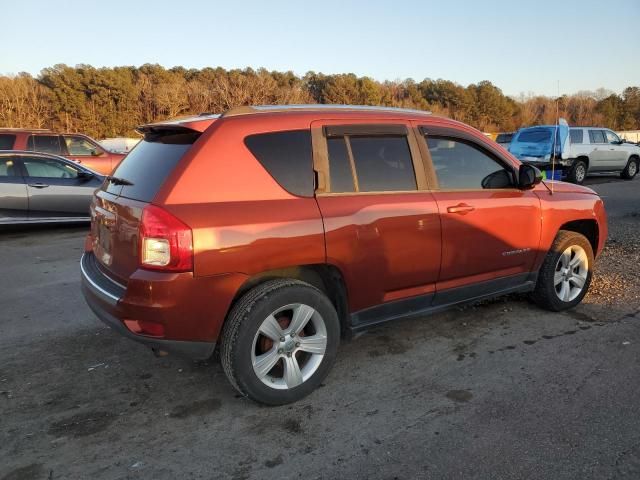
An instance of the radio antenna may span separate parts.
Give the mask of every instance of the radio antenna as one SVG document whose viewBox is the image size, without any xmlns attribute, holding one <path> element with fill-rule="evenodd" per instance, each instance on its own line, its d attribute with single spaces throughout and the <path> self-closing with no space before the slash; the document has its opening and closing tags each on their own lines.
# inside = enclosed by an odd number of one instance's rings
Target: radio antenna
<svg viewBox="0 0 640 480">
<path fill-rule="evenodd" d="M 557 92 L 558 94 L 556 100 L 556 122 L 553 141 L 552 146 L 553 146 L 551 154 L 552 168 L 552 173 L 551 194 L 553 195 L 554 191 L 555 175 L 555 171 L 556 157 L 555 159 L 556 151 L 556 145 L 559 129 L 559 106 L 560 94 L 559 79 L 557 82 Z"/>
</svg>

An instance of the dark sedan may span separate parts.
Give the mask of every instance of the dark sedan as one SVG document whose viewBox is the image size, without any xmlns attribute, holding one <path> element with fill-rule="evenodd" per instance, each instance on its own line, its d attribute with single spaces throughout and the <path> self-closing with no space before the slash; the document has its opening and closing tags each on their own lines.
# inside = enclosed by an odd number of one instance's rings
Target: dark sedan
<svg viewBox="0 0 640 480">
<path fill-rule="evenodd" d="M 66 222 L 84 222 L 90 220 L 89 207 L 93 191 L 101 185 L 105 177 L 94 171 L 57 155 L 22 151 L 0 151 L 0 225 L 7 224 Z"/>
</svg>

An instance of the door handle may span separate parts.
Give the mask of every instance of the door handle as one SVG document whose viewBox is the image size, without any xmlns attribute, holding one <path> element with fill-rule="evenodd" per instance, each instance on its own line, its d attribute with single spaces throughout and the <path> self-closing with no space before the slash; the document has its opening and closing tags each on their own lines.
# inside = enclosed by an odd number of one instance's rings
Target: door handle
<svg viewBox="0 0 640 480">
<path fill-rule="evenodd" d="M 459 205 L 453 206 L 447 208 L 447 212 L 450 213 L 456 213 L 465 214 L 471 211 L 475 210 L 475 208 L 474 207 L 464 203 L 460 203 Z"/>
<path fill-rule="evenodd" d="M 32 184 L 28 184 L 29 187 L 37 188 L 40 189 L 45 188 L 49 186 L 48 184 L 40 183 L 34 183 Z"/>
</svg>

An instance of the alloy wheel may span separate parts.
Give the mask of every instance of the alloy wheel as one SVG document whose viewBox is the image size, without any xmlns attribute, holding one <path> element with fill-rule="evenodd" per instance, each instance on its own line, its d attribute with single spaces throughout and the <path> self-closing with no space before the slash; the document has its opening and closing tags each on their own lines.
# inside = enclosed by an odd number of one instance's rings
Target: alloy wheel
<svg viewBox="0 0 640 480">
<path fill-rule="evenodd" d="M 557 262 L 554 277 L 554 286 L 558 298 L 564 302 L 570 302 L 579 296 L 585 285 L 589 270 L 588 257 L 584 249 L 576 244 L 567 248 L 561 255 Z"/>
<path fill-rule="evenodd" d="M 307 305 L 298 303 L 284 306 L 270 314 L 261 324 L 253 340 L 251 358 L 254 371 L 257 377 L 266 385 L 275 389 L 290 389 L 299 386 L 312 376 L 321 364 L 327 348 L 327 331 L 325 323 L 318 311 Z"/>
</svg>

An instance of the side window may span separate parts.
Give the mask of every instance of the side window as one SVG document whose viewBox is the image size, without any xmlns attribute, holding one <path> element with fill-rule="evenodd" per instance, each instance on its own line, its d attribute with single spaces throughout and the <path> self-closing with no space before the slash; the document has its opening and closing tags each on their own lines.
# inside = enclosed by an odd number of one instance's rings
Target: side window
<svg viewBox="0 0 640 480">
<path fill-rule="evenodd" d="M 13 177 L 18 176 L 17 168 L 15 166 L 12 157 L 0 157 L 0 177 Z"/>
<path fill-rule="evenodd" d="M 358 183 L 359 191 L 364 192 L 395 191 L 416 191 L 417 187 L 415 173 L 407 138 L 407 136 L 354 136 L 348 137 L 353 157 Z"/>
<path fill-rule="evenodd" d="M 608 130 L 605 131 L 606 139 L 607 143 L 614 144 L 619 144 L 620 140 L 618 136 L 613 132 Z"/>
<path fill-rule="evenodd" d="M 329 159 L 330 181 L 330 189 L 332 193 L 356 192 L 411 191 L 417 190 L 417 184 L 410 150 L 406 135 L 396 134 L 348 134 L 329 137 L 327 141 Z"/>
<path fill-rule="evenodd" d="M 252 135 L 245 138 L 245 145 L 268 172 L 283 188 L 293 194 L 301 196 L 314 196 L 314 176 L 312 162 L 311 134 L 309 130 L 296 130 Z"/>
<path fill-rule="evenodd" d="M 589 135 L 591 144 L 597 143 L 601 144 L 602 143 L 606 143 L 604 134 L 602 130 L 589 130 Z"/>
<path fill-rule="evenodd" d="M 573 144 L 582 144 L 583 142 L 584 134 L 583 136 L 584 131 L 581 129 L 571 129 L 570 132 L 570 142 Z"/>
<path fill-rule="evenodd" d="M 469 142 L 447 137 L 427 136 L 427 143 L 438 180 L 440 189 L 485 189 L 508 188 L 513 187 L 513 180 L 511 171 L 507 169 L 495 159 Z"/>
<path fill-rule="evenodd" d="M 332 192 L 354 192 L 355 188 L 353 174 L 351 167 L 349 156 L 346 145 L 346 141 L 344 137 L 331 137 L 327 139 L 329 161 L 330 181 L 330 188 Z"/>
<path fill-rule="evenodd" d="M 27 145 L 27 150 L 59 155 L 63 154 L 59 135 L 32 135 L 28 138 Z"/>
<path fill-rule="evenodd" d="M 79 136 L 64 136 L 64 140 L 67 148 L 68 154 L 74 156 L 88 156 L 95 155 L 100 151 L 96 145 L 84 138 Z"/>
<path fill-rule="evenodd" d="M 77 178 L 78 173 L 76 169 L 66 163 L 53 159 L 33 157 L 22 157 L 21 159 L 29 177 L 52 178 Z"/>
<path fill-rule="evenodd" d="M 14 148 L 15 138 L 16 140 L 16 135 L 10 134 L 0 134 L 0 150 L 11 150 Z"/>
</svg>

